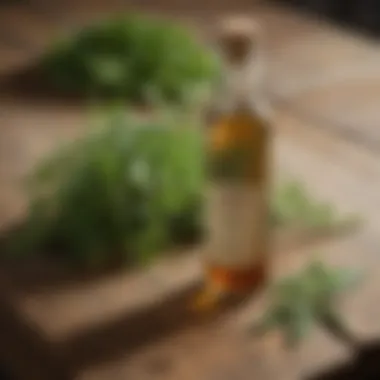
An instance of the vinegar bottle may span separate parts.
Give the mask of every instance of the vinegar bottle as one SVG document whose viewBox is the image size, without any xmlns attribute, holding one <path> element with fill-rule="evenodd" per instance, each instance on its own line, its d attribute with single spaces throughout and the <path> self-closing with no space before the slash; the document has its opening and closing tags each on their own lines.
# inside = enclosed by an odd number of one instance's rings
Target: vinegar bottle
<svg viewBox="0 0 380 380">
<path fill-rule="evenodd" d="M 240 20 L 224 22 L 221 27 L 217 44 L 221 51 L 226 71 L 223 83 L 213 106 L 207 132 L 206 143 L 208 154 L 208 168 L 209 182 L 207 198 L 206 221 L 208 232 L 206 243 L 204 261 L 206 276 L 206 286 L 198 301 L 200 305 L 214 303 L 224 296 L 241 295 L 253 292 L 264 284 L 267 276 L 269 252 L 269 217 L 268 196 L 270 131 L 259 91 L 261 79 L 258 43 L 259 39 L 255 25 Z"/>
</svg>

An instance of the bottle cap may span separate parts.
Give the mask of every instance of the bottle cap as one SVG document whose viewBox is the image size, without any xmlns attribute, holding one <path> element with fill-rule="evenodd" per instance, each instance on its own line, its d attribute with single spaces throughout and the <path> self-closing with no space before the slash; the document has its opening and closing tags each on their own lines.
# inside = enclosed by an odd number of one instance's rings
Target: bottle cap
<svg viewBox="0 0 380 380">
<path fill-rule="evenodd" d="M 217 43 L 222 52 L 222 54 L 227 61 L 233 64 L 239 64 L 244 62 L 253 54 L 257 47 L 259 41 L 260 29 L 259 25 L 254 21 L 250 19 L 239 17 L 235 17 L 222 20 L 218 29 Z"/>
</svg>

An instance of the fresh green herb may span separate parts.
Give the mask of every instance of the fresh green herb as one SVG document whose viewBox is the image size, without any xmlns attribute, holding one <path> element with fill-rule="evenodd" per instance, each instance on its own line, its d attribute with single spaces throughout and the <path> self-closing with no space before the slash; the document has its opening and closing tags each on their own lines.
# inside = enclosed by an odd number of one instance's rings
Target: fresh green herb
<svg viewBox="0 0 380 380">
<path fill-rule="evenodd" d="M 306 188 L 301 182 L 295 181 L 291 181 L 278 187 L 272 199 L 272 220 L 275 225 L 283 226 L 284 225 L 300 227 L 304 227 L 312 229 L 331 228 L 337 226 L 350 224 L 356 222 L 358 219 L 351 216 L 342 219 L 332 204 L 315 200 L 309 193 Z"/>
<path fill-rule="evenodd" d="M 29 217 L 24 227 L 13 240 L 13 252 L 32 252 L 45 251 L 51 244 L 69 259 L 85 265 L 105 265 L 110 262 L 123 260 L 129 264 L 150 260 L 156 252 L 172 243 L 177 236 L 172 235 L 180 231 L 184 238 L 198 231 L 200 223 L 197 205 L 201 202 L 199 189 L 203 188 L 203 158 L 202 139 L 200 131 L 184 124 L 182 120 L 138 121 L 131 118 L 113 117 L 99 130 L 92 131 L 82 139 L 64 148 L 42 163 L 32 175 L 28 184 L 31 197 Z"/>
<path fill-rule="evenodd" d="M 145 15 L 130 14 L 119 17 L 114 17 L 86 27 L 70 37 L 56 43 L 44 56 L 41 63 L 42 73 L 48 81 L 61 91 L 79 93 L 84 95 L 106 97 L 121 97 L 131 101 L 151 101 L 157 98 L 172 102 L 183 102 L 194 95 L 207 90 L 208 86 L 218 77 L 220 65 L 216 55 L 201 45 L 193 35 L 184 27 L 169 21 L 159 19 Z"/>
<path fill-rule="evenodd" d="M 297 345 L 310 331 L 314 324 L 318 323 L 335 337 L 351 345 L 357 344 L 355 340 L 346 329 L 340 318 L 336 309 L 336 297 L 356 284 L 360 278 L 356 272 L 339 269 L 331 269 L 319 262 L 314 262 L 302 272 L 291 277 L 285 279 L 274 285 L 271 295 L 272 303 L 260 321 L 252 328 L 255 333 L 262 334 L 276 328 L 280 329 L 284 334 L 287 343 L 291 346 Z"/>
</svg>

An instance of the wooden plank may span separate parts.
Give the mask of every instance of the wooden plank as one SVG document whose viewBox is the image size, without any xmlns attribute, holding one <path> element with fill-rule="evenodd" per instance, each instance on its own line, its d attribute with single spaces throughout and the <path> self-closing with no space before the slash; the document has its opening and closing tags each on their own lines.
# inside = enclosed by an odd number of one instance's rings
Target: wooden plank
<svg viewBox="0 0 380 380">
<path fill-rule="evenodd" d="M 33 11 L 27 7 L 8 7 L 1 10 L 0 15 L 0 21 L 1 29 L 0 34 L 3 40 L 6 38 L 10 45 L 16 48 L 20 48 L 32 51 L 36 49 L 40 49 L 53 39 L 59 30 L 59 24 L 50 19 L 48 14 L 42 14 Z"/>
</svg>

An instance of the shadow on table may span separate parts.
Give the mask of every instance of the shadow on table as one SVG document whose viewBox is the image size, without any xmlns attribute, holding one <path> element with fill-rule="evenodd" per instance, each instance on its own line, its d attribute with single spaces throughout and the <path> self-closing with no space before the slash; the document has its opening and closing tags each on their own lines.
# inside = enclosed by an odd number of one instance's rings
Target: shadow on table
<svg viewBox="0 0 380 380">
<path fill-rule="evenodd" d="M 38 66 L 37 63 L 29 63 L 28 65 L 15 68 L 11 71 L 0 76 L 0 84 L 1 92 L 7 96 L 19 100 L 27 101 L 33 104 L 37 103 L 48 104 L 86 105 L 88 101 L 85 97 L 79 94 L 70 92 L 63 93 L 47 83 Z"/>
<path fill-rule="evenodd" d="M 305 380 L 380 380 L 380 342 L 375 342 L 365 346 L 351 361 L 339 366 L 317 374 L 307 378 Z"/>
<path fill-rule="evenodd" d="M 174 335 L 180 331 L 205 327 L 222 315 L 232 311 L 246 300 L 246 296 L 229 298 L 215 310 L 209 313 L 199 313 L 194 311 L 189 307 L 194 296 L 202 287 L 202 283 L 197 283 L 184 291 L 180 291 L 162 301 L 138 311 L 124 315 L 113 321 L 108 321 L 102 325 L 91 328 L 61 343 L 61 351 L 76 373 L 96 363 L 114 360 L 121 356 L 127 356 L 145 346 Z"/>
</svg>

